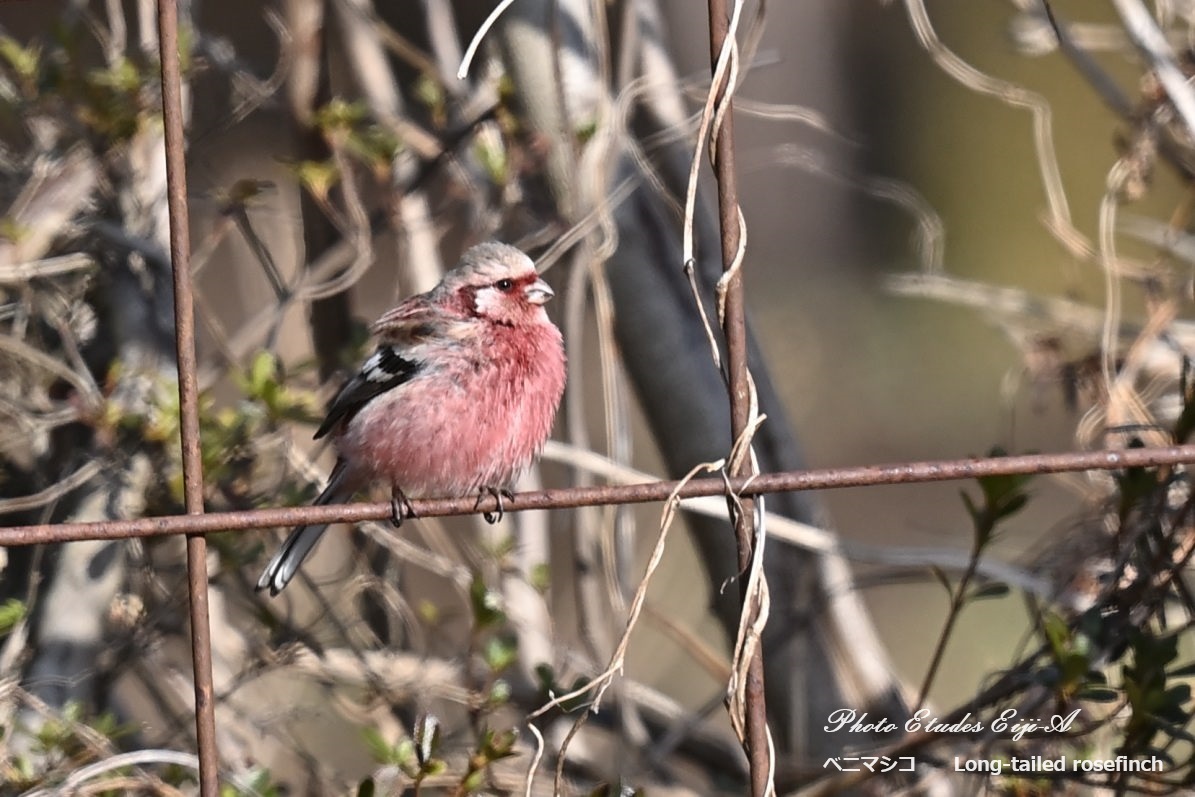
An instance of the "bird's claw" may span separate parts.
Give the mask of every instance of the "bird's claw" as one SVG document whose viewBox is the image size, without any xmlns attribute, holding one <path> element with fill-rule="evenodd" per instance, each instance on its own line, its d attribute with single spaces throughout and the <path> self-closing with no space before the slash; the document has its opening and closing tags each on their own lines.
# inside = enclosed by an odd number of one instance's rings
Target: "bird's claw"
<svg viewBox="0 0 1195 797">
<path fill-rule="evenodd" d="M 395 528 L 400 528 L 406 518 L 415 518 L 417 515 L 412 505 L 401 489 L 393 488 L 391 502 L 391 522 Z"/>
<path fill-rule="evenodd" d="M 497 503 L 497 511 L 493 512 L 487 511 L 482 514 L 487 523 L 492 525 L 498 523 L 505 515 L 504 500 L 513 500 L 514 496 L 513 492 L 508 489 L 491 487 L 481 487 L 478 498 L 474 508 L 475 510 L 480 509 L 482 502 L 487 495 L 494 497 Z"/>
</svg>

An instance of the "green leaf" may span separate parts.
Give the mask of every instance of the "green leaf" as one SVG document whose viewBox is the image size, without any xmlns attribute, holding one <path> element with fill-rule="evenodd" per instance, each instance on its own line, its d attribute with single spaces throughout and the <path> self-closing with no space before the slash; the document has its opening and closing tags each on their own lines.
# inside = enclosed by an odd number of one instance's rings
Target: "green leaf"
<svg viewBox="0 0 1195 797">
<path fill-rule="evenodd" d="M 34 83 L 40 66 L 40 48 L 35 45 L 24 46 L 15 39 L 7 36 L 0 36 L 0 57 L 10 65 L 15 73 L 24 81 L 29 84 Z"/>
<path fill-rule="evenodd" d="M 1010 592 L 1008 585 L 1002 582 L 989 582 L 972 591 L 969 595 L 968 600 L 981 600 L 1006 597 Z"/>
<path fill-rule="evenodd" d="M 970 494 L 965 491 L 960 490 L 960 496 L 969 515 L 974 526 L 980 525 L 982 516 L 981 511 L 976 505 Z"/>
<path fill-rule="evenodd" d="M 15 219 L 8 217 L 2 217 L 0 220 L 0 240 L 6 240 L 13 243 L 19 243 L 28 237 L 33 230 L 29 226 L 23 225 Z"/>
<path fill-rule="evenodd" d="M 249 781 L 249 785 L 252 791 L 262 795 L 277 795 L 277 790 L 272 783 L 269 771 L 263 768 L 260 768 L 253 771 Z"/>
<path fill-rule="evenodd" d="M 333 134 L 347 132 L 365 120 L 368 115 L 368 110 L 365 104 L 360 101 L 350 102 L 340 98 L 335 98 L 315 111 L 313 115 L 313 123 L 326 134 Z"/>
<path fill-rule="evenodd" d="M 10 598 L 0 606 L 0 637 L 8 634 L 26 615 L 26 608 L 23 602 L 15 598 Z"/>
<path fill-rule="evenodd" d="M 423 104 L 429 110 L 436 111 L 442 108 L 446 101 L 446 95 L 439 80 L 430 73 L 424 72 L 419 75 L 414 84 L 413 96 Z"/>
<path fill-rule="evenodd" d="M 591 705 L 590 700 L 591 692 L 587 691 L 582 691 L 591 684 L 590 680 L 583 676 L 578 676 L 574 681 L 570 688 L 563 690 L 562 694 L 566 694 L 574 692 L 579 692 L 578 696 L 570 700 L 565 701 L 560 704 L 561 710 L 566 713 L 571 713 L 578 710 L 586 709 Z"/>
<path fill-rule="evenodd" d="M 1047 613 L 1043 618 L 1041 626 L 1043 632 L 1054 656 L 1058 658 L 1064 653 L 1070 638 L 1070 630 L 1065 620 L 1056 613 Z"/>
<path fill-rule="evenodd" d="M 977 479 L 984 493 L 987 503 L 992 506 L 1003 504 L 1007 499 L 1023 492 L 1024 488 L 1032 478 L 1032 474 L 1005 474 L 1001 475 L 984 476 Z M 1008 456 L 1008 452 L 998 446 L 993 446 L 986 455 L 991 458 L 1002 458 Z"/>
<path fill-rule="evenodd" d="M 476 136 L 472 152 L 494 185 L 505 185 L 509 180 L 510 165 L 506 151 L 501 145 L 492 143 Z"/>
<path fill-rule="evenodd" d="M 539 688 L 545 694 L 558 694 L 562 691 L 557 682 L 556 675 L 553 668 L 548 663 L 540 663 L 534 666 L 534 672 L 539 682 Z"/>
<path fill-rule="evenodd" d="M 491 688 L 488 698 L 488 702 L 491 707 L 495 707 L 506 704 L 510 699 L 512 692 L 510 684 L 505 679 L 496 679 Z"/>
<path fill-rule="evenodd" d="M 976 536 L 976 547 L 980 549 L 986 547 L 991 540 L 999 522 L 1018 512 L 1028 504 L 1029 495 L 1025 489 L 1032 476 L 1023 474 L 980 476 L 976 480 L 982 492 L 982 506 L 978 506 L 969 493 L 961 492 L 962 499 L 973 524 Z M 1007 456 L 1006 452 L 995 446 L 989 453 L 989 457 L 1002 457 Z"/>
<path fill-rule="evenodd" d="M 488 761 L 496 761 L 516 754 L 514 749 L 518 736 L 517 729 L 508 729 L 496 732 L 487 730 L 483 738 L 483 753 Z"/>
<path fill-rule="evenodd" d="M 362 729 L 362 735 L 372 757 L 379 763 L 389 763 L 392 747 L 385 740 L 377 729 L 372 727 L 366 727 Z"/>
<path fill-rule="evenodd" d="M 371 727 L 362 728 L 362 735 L 371 754 L 376 761 L 381 764 L 398 766 L 406 771 L 416 763 L 414 743 L 409 739 L 404 739 L 393 745 L 387 742 L 378 729 Z"/>
<path fill-rule="evenodd" d="M 475 624 L 478 629 L 487 629 L 506 623 L 506 616 L 502 609 L 502 600 L 500 594 L 489 589 L 480 575 L 475 573 L 470 589 L 470 595 Z"/>
<path fill-rule="evenodd" d="M 62 713 L 63 719 L 66 724 L 75 724 L 80 723 L 83 719 L 83 705 L 78 701 L 72 700 L 67 702 L 63 709 Z"/>
<path fill-rule="evenodd" d="M 220 797 L 245 797 L 249 795 L 256 797 L 278 797 L 279 789 L 272 783 L 269 770 L 259 768 L 251 771 L 245 789 L 238 788 L 231 784 L 223 784 L 220 789 Z"/>
<path fill-rule="evenodd" d="M 332 160 L 322 161 L 305 160 L 292 164 L 291 171 L 302 186 L 318 199 L 326 201 L 330 191 L 340 180 L 340 174 L 338 166 Z"/>
<path fill-rule="evenodd" d="M 539 563 L 531 567 L 528 576 L 528 581 L 533 588 L 542 595 L 547 593 L 550 586 L 550 566 L 546 563 Z"/>
<path fill-rule="evenodd" d="M 579 123 L 576 128 L 576 136 L 578 143 L 582 144 L 586 143 L 592 139 L 599 129 L 598 120 L 593 118 Z"/>
<path fill-rule="evenodd" d="M 998 507 L 998 519 L 1004 519 L 1020 511 L 1028 503 L 1029 495 L 1022 493 L 1007 496 Z"/>
<path fill-rule="evenodd" d="M 429 626 L 434 626 L 438 625 L 441 619 L 441 611 L 438 605 L 427 599 L 423 599 L 416 605 L 416 611 L 421 620 Z"/>
<path fill-rule="evenodd" d="M 401 149 L 401 142 L 392 132 L 375 125 L 371 125 L 348 135 L 345 142 L 346 148 L 373 169 L 380 179 L 392 166 L 393 161 Z"/>
<path fill-rule="evenodd" d="M 486 641 L 483 650 L 483 658 L 492 673 L 500 673 L 516 662 L 518 653 L 517 642 L 513 637 L 507 638 L 496 636 Z"/>
<path fill-rule="evenodd" d="M 252 395 L 261 396 L 269 384 L 275 383 L 278 371 L 278 364 L 273 354 L 267 351 L 261 351 L 254 359 L 250 366 L 249 381 Z"/>
<path fill-rule="evenodd" d="M 1105 687 L 1088 687 L 1078 691 L 1075 696 L 1082 700 L 1099 703 L 1113 703 L 1120 699 L 1120 693 L 1113 689 Z"/>
<path fill-rule="evenodd" d="M 461 781 L 460 788 L 460 793 L 471 794 L 479 791 L 483 784 L 485 774 L 483 770 L 474 770 L 467 773 Z"/>
<path fill-rule="evenodd" d="M 1119 509 L 1121 518 L 1126 517 L 1131 509 L 1160 487 L 1156 469 L 1143 467 L 1130 467 L 1117 474 L 1116 479 L 1121 496 Z M 1134 438 L 1129 445 L 1129 449 L 1145 447 L 1143 441 Z"/>
</svg>

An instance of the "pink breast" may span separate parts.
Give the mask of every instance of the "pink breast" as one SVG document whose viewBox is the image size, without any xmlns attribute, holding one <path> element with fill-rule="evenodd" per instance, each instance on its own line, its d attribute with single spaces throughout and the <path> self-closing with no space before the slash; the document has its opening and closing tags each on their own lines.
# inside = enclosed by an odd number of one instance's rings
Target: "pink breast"
<svg viewBox="0 0 1195 797">
<path fill-rule="evenodd" d="M 558 331 L 549 325 L 526 347 L 499 335 L 486 358 L 459 358 L 437 371 L 432 369 L 370 402 L 354 417 L 336 443 L 342 455 L 372 474 L 378 480 L 400 488 L 408 497 L 464 496 L 483 487 L 505 487 L 530 464 L 548 436 L 564 385 L 564 359 Z"/>
</svg>

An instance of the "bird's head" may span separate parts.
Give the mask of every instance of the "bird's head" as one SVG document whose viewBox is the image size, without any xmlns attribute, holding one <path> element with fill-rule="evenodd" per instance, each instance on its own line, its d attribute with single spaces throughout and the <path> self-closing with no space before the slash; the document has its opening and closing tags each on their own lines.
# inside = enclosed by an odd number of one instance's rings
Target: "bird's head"
<svg viewBox="0 0 1195 797">
<path fill-rule="evenodd" d="M 462 257 L 460 265 L 446 276 L 436 292 L 443 291 L 443 299 L 463 314 L 508 326 L 547 323 L 547 316 L 542 306 L 555 294 L 536 271 L 530 258 L 518 249 L 498 242 L 488 242 L 472 247 Z"/>
</svg>

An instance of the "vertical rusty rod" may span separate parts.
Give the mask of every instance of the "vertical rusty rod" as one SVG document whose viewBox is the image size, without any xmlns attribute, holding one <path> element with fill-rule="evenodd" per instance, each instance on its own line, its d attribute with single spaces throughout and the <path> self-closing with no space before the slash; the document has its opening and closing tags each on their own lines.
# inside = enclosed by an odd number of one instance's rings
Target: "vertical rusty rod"
<svg viewBox="0 0 1195 797">
<path fill-rule="evenodd" d="M 746 429 L 749 422 L 748 352 L 741 270 L 731 277 L 727 287 L 723 328 L 727 346 L 727 364 L 731 418 L 732 439 L 737 441 Z M 734 125 L 732 104 L 728 104 L 713 145 L 713 151 L 718 194 L 723 266 L 728 270 L 736 258 L 741 238 L 737 181 L 734 157 Z M 766 700 L 762 652 L 758 646 L 748 664 L 745 691 L 745 724 L 752 796 L 761 797 L 769 793 L 769 777 Z M 742 512 L 737 514 L 735 525 L 739 573 L 745 575 L 752 563 L 754 531 L 754 500 L 742 499 Z M 726 0 L 708 0 L 711 64 L 714 71 L 729 33 L 730 18 Z M 746 475 L 750 467 L 750 458 L 745 458 L 733 476 Z M 720 103 L 728 87 L 728 77 L 715 88 Z M 744 599 L 743 612 L 755 611 Z M 741 582 L 745 599 L 746 577 Z"/>
<path fill-rule="evenodd" d="M 158 0 L 158 20 L 171 259 L 173 270 L 177 362 L 180 403 L 180 428 L 185 507 L 188 515 L 204 514 L 203 477 L 200 449 L 197 370 L 194 333 L 194 315 L 189 256 L 190 252 L 183 113 L 178 36 L 178 0 Z M 197 742 L 200 767 L 200 794 L 204 797 L 218 797 L 218 755 L 216 745 L 206 551 L 206 537 L 202 534 L 188 534 L 187 539 L 187 558 Z"/>
</svg>

